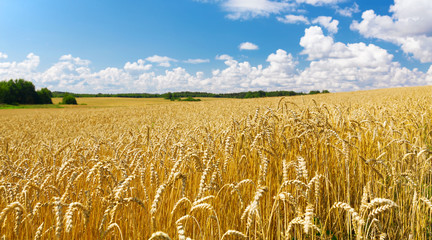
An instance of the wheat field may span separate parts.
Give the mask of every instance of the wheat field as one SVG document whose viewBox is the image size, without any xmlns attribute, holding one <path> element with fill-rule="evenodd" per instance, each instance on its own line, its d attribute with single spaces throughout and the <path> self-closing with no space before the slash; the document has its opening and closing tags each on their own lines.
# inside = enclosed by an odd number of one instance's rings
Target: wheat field
<svg viewBox="0 0 432 240">
<path fill-rule="evenodd" d="M 144 98 L 123 106 L 112 99 L 89 100 L 89 105 L 60 109 L 30 109 L 0 110 L 0 238 L 5 239 L 432 239 L 432 87 L 417 87 L 304 96 L 242 100 L 232 99 L 217 99 L 199 102 L 153 102 L 147 105 Z"/>
</svg>

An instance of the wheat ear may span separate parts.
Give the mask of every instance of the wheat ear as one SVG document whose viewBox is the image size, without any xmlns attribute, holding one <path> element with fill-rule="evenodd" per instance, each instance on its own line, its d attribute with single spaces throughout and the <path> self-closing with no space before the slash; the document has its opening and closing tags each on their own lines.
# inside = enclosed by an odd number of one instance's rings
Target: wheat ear
<svg viewBox="0 0 432 240">
<path fill-rule="evenodd" d="M 42 235 L 43 225 L 44 227 L 44 221 L 38 228 L 35 234 L 35 236 L 34 240 L 40 240 Z"/>
<path fill-rule="evenodd" d="M 232 236 L 236 239 L 247 239 L 247 236 L 241 232 L 236 230 L 228 230 L 228 231 L 224 233 L 221 239 L 222 240 L 226 237 Z"/>
<path fill-rule="evenodd" d="M 163 232 L 159 231 L 154 233 L 153 233 L 151 237 L 147 240 L 171 240 L 171 239 L 168 234 L 167 234 Z"/>
</svg>

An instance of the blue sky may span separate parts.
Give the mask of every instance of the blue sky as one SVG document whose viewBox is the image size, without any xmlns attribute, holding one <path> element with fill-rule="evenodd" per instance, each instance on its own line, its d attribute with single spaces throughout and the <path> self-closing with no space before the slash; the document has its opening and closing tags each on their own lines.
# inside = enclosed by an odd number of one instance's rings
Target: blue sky
<svg viewBox="0 0 432 240">
<path fill-rule="evenodd" d="M 33 81 L 38 88 L 47 87 L 53 90 L 94 93 L 191 91 L 228 92 L 255 90 L 288 90 L 303 91 L 327 89 L 331 91 L 347 91 L 390 87 L 428 85 L 432 83 L 432 0 L 357 0 L 196 0 L 98 1 L 0 0 L 0 80 L 23 78 Z"/>
</svg>

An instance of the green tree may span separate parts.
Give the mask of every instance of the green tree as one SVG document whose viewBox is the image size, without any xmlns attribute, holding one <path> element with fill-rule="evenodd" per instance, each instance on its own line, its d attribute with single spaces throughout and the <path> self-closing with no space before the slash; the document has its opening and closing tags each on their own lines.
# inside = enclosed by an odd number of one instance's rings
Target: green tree
<svg viewBox="0 0 432 240">
<path fill-rule="evenodd" d="M 321 93 L 320 92 L 319 90 L 313 90 L 309 92 L 310 95 L 317 94 Z"/>
<path fill-rule="evenodd" d="M 52 97 L 53 95 L 51 91 L 46 88 L 43 88 L 37 91 L 38 99 L 38 103 L 43 104 L 52 104 Z"/>
<path fill-rule="evenodd" d="M 17 95 L 18 101 L 18 103 L 23 104 L 34 104 L 38 103 L 38 96 L 35 90 L 35 87 L 32 82 L 28 81 L 26 81 L 23 79 L 17 79 L 19 80 L 15 80 L 15 85 L 17 89 L 18 93 Z"/>
<path fill-rule="evenodd" d="M 39 94 L 35 91 L 35 87 L 32 82 L 21 79 L 16 80 L 2 81 L 0 83 L 0 103 L 13 104 L 35 104 L 39 103 Z"/>
<path fill-rule="evenodd" d="M 76 98 L 72 95 L 65 95 L 62 100 L 62 104 L 67 104 L 76 105 L 77 103 Z"/>
<path fill-rule="evenodd" d="M 172 93 L 170 92 L 163 94 L 164 99 L 168 99 L 171 100 L 172 98 Z"/>
<path fill-rule="evenodd" d="M 3 81 L 1 82 L 0 83 L 0 103 L 7 103 L 7 97 L 9 93 L 9 90 L 7 82 Z"/>
<path fill-rule="evenodd" d="M 244 97 L 245 98 L 253 98 L 253 93 L 250 91 L 248 91 Z"/>
<path fill-rule="evenodd" d="M 176 93 L 172 93 L 170 100 L 173 101 L 174 101 L 179 98 L 176 96 Z"/>
<path fill-rule="evenodd" d="M 19 96 L 19 90 L 14 81 L 13 80 L 9 80 L 6 85 L 7 88 L 5 96 L 5 100 L 4 103 L 11 104 L 17 104 L 19 103 L 19 99 L 18 94 Z"/>
</svg>

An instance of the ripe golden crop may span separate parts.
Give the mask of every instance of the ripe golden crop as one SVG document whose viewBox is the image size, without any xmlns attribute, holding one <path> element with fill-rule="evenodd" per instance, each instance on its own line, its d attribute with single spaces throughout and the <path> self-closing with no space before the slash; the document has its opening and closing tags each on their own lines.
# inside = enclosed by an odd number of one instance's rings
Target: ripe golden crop
<svg viewBox="0 0 432 240">
<path fill-rule="evenodd" d="M 234 99 L 221 99 L 190 103 L 149 100 L 88 99 L 88 105 L 58 109 L 30 109 L 0 110 L 0 237 L 7 239 L 264 239 L 426 239 L 432 238 L 432 102 L 431 87 L 421 87 L 293 97 L 242 100 Z"/>
</svg>

